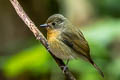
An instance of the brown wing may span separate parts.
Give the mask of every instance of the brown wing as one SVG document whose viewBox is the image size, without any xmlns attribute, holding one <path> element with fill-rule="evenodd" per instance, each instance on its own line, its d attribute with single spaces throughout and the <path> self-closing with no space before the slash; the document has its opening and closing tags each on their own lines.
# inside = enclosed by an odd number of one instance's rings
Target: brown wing
<svg viewBox="0 0 120 80">
<path fill-rule="evenodd" d="M 63 43 L 67 45 L 69 47 L 79 55 L 85 56 L 84 57 L 84 59 L 87 59 L 98 71 L 101 75 L 103 78 L 104 76 L 104 75 L 100 68 L 94 63 L 90 56 L 90 51 L 89 46 L 82 33 L 79 29 L 74 28 L 74 30 L 72 29 L 67 29 L 60 35 L 62 35 L 62 39 Z"/>
<path fill-rule="evenodd" d="M 72 29 L 67 29 L 61 34 L 63 43 L 64 43 L 72 49 L 79 55 L 82 55 L 87 57 L 90 58 L 90 50 L 87 42 L 84 37 L 82 33 L 79 29 L 74 28 L 74 30 Z"/>
</svg>

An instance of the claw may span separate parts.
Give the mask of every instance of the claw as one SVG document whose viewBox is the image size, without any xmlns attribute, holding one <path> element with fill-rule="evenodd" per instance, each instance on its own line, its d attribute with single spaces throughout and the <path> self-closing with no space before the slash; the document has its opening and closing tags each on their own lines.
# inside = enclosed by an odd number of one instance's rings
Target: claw
<svg viewBox="0 0 120 80">
<path fill-rule="evenodd" d="M 69 68 L 67 67 L 69 60 L 70 59 L 68 59 L 65 65 L 66 66 L 61 66 L 62 70 L 63 68 L 63 73 L 65 73 L 65 71 Z"/>
<path fill-rule="evenodd" d="M 61 66 L 62 70 L 63 68 L 63 73 L 65 73 L 65 72 L 68 68 L 66 65 L 65 66 Z"/>
</svg>

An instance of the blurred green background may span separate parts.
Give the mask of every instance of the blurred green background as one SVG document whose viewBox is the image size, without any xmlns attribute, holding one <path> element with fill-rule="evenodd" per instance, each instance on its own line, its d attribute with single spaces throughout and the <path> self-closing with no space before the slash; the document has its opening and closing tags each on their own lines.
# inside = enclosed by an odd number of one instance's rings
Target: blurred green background
<svg viewBox="0 0 120 80">
<path fill-rule="evenodd" d="M 101 68 L 105 75 L 105 78 L 103 79 L 93 67 L 93 66 L 82 60 L 81 59 L 77 60 L 71 60 L 68 66 L 77 79 L 77 80 L 120 80 L 120 0 L 19 0 L 19 1 L 23 7 L 26 12 L 39 28 L 39 25 L 44 23 L 49 16 L 56 13 L 60 13 L 67 17 L 72 23 L 80 28 L 85 36 L 90 46 L 91 50 L 91 55 L 96 64 Z M 40 43 L 41 42 L 37 41 L 32 33 L 28 28 L 18 16 L 12 6 L 9 0 L 0 0 L 0 54 L 0 80 L 64 80 L 65 78 L 61 71 L 55 62 L 50 55 L 46 50 Z M 44 29 L 40 29 L 43 33 L 46 37 L 46 30 Z"/>
</svg>

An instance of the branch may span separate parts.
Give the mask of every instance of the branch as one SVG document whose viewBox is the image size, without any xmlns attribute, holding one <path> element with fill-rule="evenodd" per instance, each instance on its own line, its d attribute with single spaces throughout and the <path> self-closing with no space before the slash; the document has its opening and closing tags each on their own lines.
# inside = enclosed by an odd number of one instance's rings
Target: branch
<svg viewBox="0 0 120 80">
<path fill-rule="evenodd" d="M 47 40 L 46 39 L 36 26 L 33 21 L 29 18 L 25 12 L 22 7 L 17 0 L 10 0 L 10 1 L 15 9 L 17 13 L 19 16 L 29 28 L 33 33 L 37 40 L 39 40 L 44 46 L 48 51 L 54 59 L 58 65 L 61 69 L 63 72 L 63 67 L 61 66 L 65 66 L 64 62 L 60 59 L 59 59 L 53 55 L 51 51 L 49 50 L 49 46 Z M 68 67 L 64 72 L 64 74 L 68 80 L 77 80 L 75 78 L 69 70 Z"/>
</svg>

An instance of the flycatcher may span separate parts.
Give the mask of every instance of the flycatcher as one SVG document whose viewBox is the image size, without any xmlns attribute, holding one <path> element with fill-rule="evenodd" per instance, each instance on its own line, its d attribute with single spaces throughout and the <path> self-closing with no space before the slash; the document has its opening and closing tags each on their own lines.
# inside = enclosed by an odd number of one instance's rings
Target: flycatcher
<svg viewBox="0 0 120 80">
<path fill-rule="evenodd" d="M 51 16 L 50 16 L 46 22 L 46 23 L 39 26 L 44 27 L 46 27 L 47 31 L 47 37 L 48 43 L 50 47 L 49 47 L 51 51 L 53 54 L 54 55 L 59 58 L 63 60 L 67 60 L 81 58 L 87 61 L 93 65 L 98 71 L 101 75 L 103 78 L 104 76 L 104 75 L 102 71 L 100 69 L 93 61 L 90 55 L 90 49 L 88 43 L 84 37 L 84 36 L 78 27 L 76 27 L 66 18 L 62 15 L 60 14 L 55 14 Z"/>
</svg>

